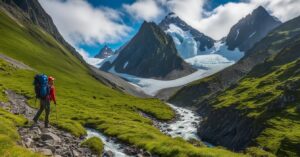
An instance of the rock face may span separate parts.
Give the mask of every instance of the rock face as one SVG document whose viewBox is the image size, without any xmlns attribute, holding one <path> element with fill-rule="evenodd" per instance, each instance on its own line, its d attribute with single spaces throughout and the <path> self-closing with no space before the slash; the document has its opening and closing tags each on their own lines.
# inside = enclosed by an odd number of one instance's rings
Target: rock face
<svg viewBox="0 0 300 157">
<path fill-rule="evenodd" d="M 173 41 L 171 37 L 167 35 L 154 23 L 150 22 L 144 22 L 141 27 L 139 31 L 133 38 L 120 52 L 118 56 L 113 63 L 104 63 L 101 69 L 106 71 L 113 70 L 120 73 L 124 73 L 141 77 L 149 78 L 166 79 L 175 79 L 189 74 L 195 71 L 194 69 L 181 58 L 178 55 Z"/>
<path fill-rule="evenodd" d="M 160 22 L 159 27 L 168 34 L 172 36 L 173 39 L 181 57 L 186 58 L 193 57 L 193 56 L 205 53 L 205 51 L 213 47 L 215 41 L 211 38 L 200 32 L 192 27 L 182 20 L 174 13 L 170 13 Z"/>
<path fill-rule="evenodd" d="M 232 27 L 226 39 L 226 45 L 227 43 L 229 49 L 232 50 L 236 48 L 238 48 L 242 51 L 246 51 L 253 47 L 253 45 L 259 41 L 263 38 L 272 30 L 276 27 L 280 25 L 281 23 L 278 19 L 272 16 L 261 6 L 260 6 L 251 13 L 244 18 L 242 19 L 236 24 Z"/>
<path fill-rule="evenodd" d="M 80 60 L 84 62 L 81 55 L 68 43 L 67 43 L 61 35 L 53 22 L 52 18 L 48 15 L 39 3 L 38 0 L 2 0 L 4 1 L 0 1 L 0 5 L 15 18 L 24 22 L 32 23 L 36 25 L 41 27 L 44 31 L 48 32 L 55 39 L 64 46 L 75 56 Z"/>
<path fill-rule="evenodd" d="M 95 58 L 98 58 L 103 59 L 108 57 L 114 54 L 114 52 L 111 48 L 106 45 L 100 50 L 100 51 L 96 56 L 95 54 Z"/>
</svg>

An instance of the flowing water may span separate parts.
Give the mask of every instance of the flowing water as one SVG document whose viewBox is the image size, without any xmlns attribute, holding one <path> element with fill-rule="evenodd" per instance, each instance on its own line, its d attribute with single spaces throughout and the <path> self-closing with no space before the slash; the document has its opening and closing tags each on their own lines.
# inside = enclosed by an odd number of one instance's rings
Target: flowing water
<svg viewBox="0 0 300 157">
<path fill-rule="evenodd" d="M 192 138 L 195 139 L 200 140 L 198 136 L 197 135 L 197 127 L 199 124 L 201 120 L 201 117 L 194 112 L 188 109 L 180 107 L 178 107 L 168 103 L 169 106 L 177 113 L 178 117 L 176 120 L 176 121 L 170 123 L 162 122 L 158 122 L 159 127 L 161 131 L 172 136 L 173 137 L 181 137 L 187 140 Z"/>
<path fill-rule="evenodd" d="M 121 144 L 116 143 L 100 132 L 93 129 L 88 129 L 87 127 L 86 131 L 87 129 L 87 138 L 90 138 L 95 136 L 101 139 L 104 144 L 104 150 L 106 151 L 110 151 L 115 155 L 113 156 L 120 157 L 131 157 L 122 152 L 124 151 Z"/>
<path fill-rule="evenodd" d="M 186 140 L 193 139 L 195 139 L 200 140 L 200 139 L 197 135 L 197 127 L 201 121 L 201 116 L 198 115 L 194 112 L 188 109 L 180 107 L 178 107 L 168 103 L 169 106 L 175 111 L 178 116 L 178 117 L 175 121 L 171 122 L 164 122 L 156 121 L 156 124 L 160 130 L 164 133 L 169 135 L 173 137 L 181 137 Z M 115 143 L 115 141 L 110 139 L 106 136 L 100 132 L 93 129 L 91 129 L 87 128 L 87 138 L 94 137 L 94 136 L 98 137 L 103 141 L 104 145 L 104 150 L 106 151 L 110 151 L 117 157 L 130 157 L 124 153 L 124 150 L 121 144 Z M 213 146 L 208 143 L 204 142 L 207 146 Z"/>
</svg>

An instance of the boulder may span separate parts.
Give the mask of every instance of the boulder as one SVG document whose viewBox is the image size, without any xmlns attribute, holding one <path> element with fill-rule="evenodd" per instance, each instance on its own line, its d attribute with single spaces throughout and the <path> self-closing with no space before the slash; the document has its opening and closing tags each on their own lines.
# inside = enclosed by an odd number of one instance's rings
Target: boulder
<svg viewBox="0 0 300 157">
<path fill-rule="evenodd" d="M 50 149 L 46 149 L 42 148 L 37 150 L 39 151 L 37 152 L 39 152 L 45 156 L 52 156 L 52 151 Z"/>
<path fill-rule="evenodd" d="M 61 139 L 56 135 L 50 132 L 48 133 L 44 133 L 41 135 L 41 139 L 45 141 L 49 140 L 53 140 L 55 144 L 56 143 L 61 143 Z"/>
<path fill-rule="evenodd" d="M 103 157 L 114 157 L 115 156 L 113 152 L 109 150 L 107 152 L 106 150 L 103 154 Z"/>
</svg>

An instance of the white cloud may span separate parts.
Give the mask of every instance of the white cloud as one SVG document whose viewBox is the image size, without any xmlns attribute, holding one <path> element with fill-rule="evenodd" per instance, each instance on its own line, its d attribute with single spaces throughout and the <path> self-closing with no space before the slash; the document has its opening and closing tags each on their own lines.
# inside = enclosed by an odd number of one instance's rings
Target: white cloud
<svg viewBox="0 0 300 157">
<path fill-rule="evenodd" d="M 72 0 L 61 1 L 63 0 L 38 0 L 49 15 L 50 14 L 59 30 L 66 40 L 76 47 L 81 44 L 93 45 L 99 43 L 107 43 L 119 41 L 124 37 L 128 35 L 131 30 L 131 28 L 123 24 L 122 23 L 122 17 L 120 12 L 112 9 L 103 7 L 95 8 L 86 1 Z"/>
<path fill-rule="evenodd" d="M 206 14 L 210 15 L 206 18 L 203 18 L 196 23 L 193 23 L 192 26 L 204 33 L 215 39 L 219 39 L 227 35 L 233 25 L 237 23 L 240 19 L 244 17 L 257 7 L 258 6 L 252 5 L 254 4 L 240 3 L 227 3 L 226 5 L 222 5 L 216 8 L 211 12 L 207 12 Z"/>
<path fill-rule="evenodd" d="M 152 0 L 139 0 L 134 3 L 130 5 L 128 4 L 124 4 L 123 7 L 127 12 L 128 13 L 133 17 L 138 20 L 144 20 L 149 21 L 154 20 L 159 16 L 163 14 L 163 10 L 159 7 L 156 1 Z"/>
<path fill-rule="evenodd" d="M 282 21 L 286 21 L 300 15 L 300 0 L 243 0 L 237 3 L 228 3 L 224 5 L 221 5 L 211 11 L 204 10 L 204 4 L 210 0 L 139 0 L 131 5 L 124 5 L 127 11 L 138 20 L 146 20 L 159 18 L 161 19 L 162 17 L 160 13 L 171 11 L 176 13 L 176 14 L 190 25 L 209 36 L 213 37 L 215 39 L 219 39 L 227 35 L 231 27 L 248 14 L 254 9 L 260 5 L 264 6 L 272 15 L 278 17 Z"/>
<path fill-rule="evenodd" d="M 171 11 L 175 13 L 190 25 L 209 36 L 215 39 L 219 39 L 227 35 L 231 27 L 254 9 L 260 5 L 264 6 L 272 15 L 277 17 L 282 21 L 286 21 L 300 15 L 300 0 L 241 0 L 241 2 L 235 3 L 229 3 L 219 6 L 211 11 L 204 10 L 204 4 L 210 0 L 138 0 L 131 4 L 123 4 L 121 11 L 103 7 L 95 8 L 85 1 L 73 0 L 39 0 L 45 9 L 53 18 L 55 23 L 62 34 L 72 45 L 85 44 L 105 43 L 122 41 L 123 37 L 128 37 L 131 28 L 121 23 L 123 16 L 122 10 L 131 15 L 135 20 L 140 21 L 144 20 L 149 21 L 157 21 L 163 18 L 163 15 Z"/>
<path fill-rule="evenodd" d="M 203 7 L 205 3 L 206 0 L 167 0 L 165 4 L 168 9 L 176 14 L 180 17 L 185 21 L 191 25 L 195 25 L 197 23 L 202 19 Z"/>
<path fill-rule="evenodd" d="M 282 21 L 286 21 L 296 17 L 300 15 L 300 0 L 251 0 L 251 3 L 261 5 L 263 6 L 272 13 L 272 15 L 277 17 L 278 18 Z"/>
</svg>

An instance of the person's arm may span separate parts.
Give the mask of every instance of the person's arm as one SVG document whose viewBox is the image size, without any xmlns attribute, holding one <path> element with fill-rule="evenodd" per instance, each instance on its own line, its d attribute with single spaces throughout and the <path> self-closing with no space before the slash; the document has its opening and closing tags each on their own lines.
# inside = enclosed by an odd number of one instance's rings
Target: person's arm
<svg viewBox="0 0 300 157">
<path fill-rule="evenodd" d="M 52 99 L 55 105 L 56 103 L 56 97 L 55 88 L 56 87 L 52 86 L 50 91 L 51 101 Z"/>
</svg>

